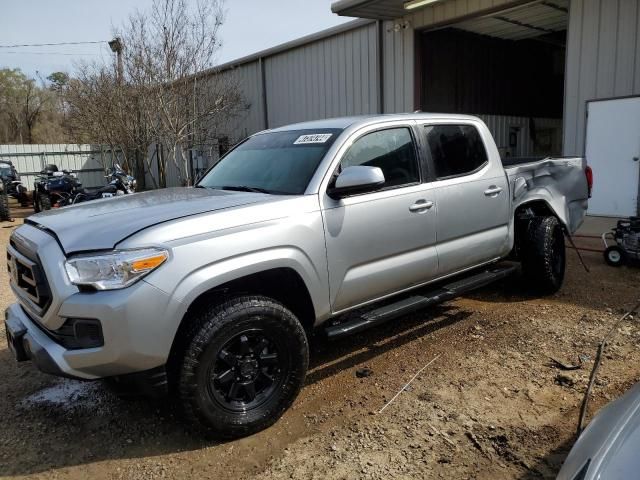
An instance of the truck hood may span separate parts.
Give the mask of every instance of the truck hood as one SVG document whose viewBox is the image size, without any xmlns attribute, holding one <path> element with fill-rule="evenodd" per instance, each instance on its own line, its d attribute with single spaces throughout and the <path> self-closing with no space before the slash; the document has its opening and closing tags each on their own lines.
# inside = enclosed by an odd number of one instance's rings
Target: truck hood
<svg viewBox="0 0 640 480">
<path fill-rule="evenodd" d="M 29 217 L 25 222 L 46 230 L 55 235 L 66 254 L 83 251 L 111 249 L 124 239 L 146 228 L 165 222 L 184 217 L 261 202 L 270 201 L 278 197 L 259 193 L 227 191 L 196 188 L 182 188 L 178 187 L 151 191 L 93 201 L 40 213 Z"/>
</svg>

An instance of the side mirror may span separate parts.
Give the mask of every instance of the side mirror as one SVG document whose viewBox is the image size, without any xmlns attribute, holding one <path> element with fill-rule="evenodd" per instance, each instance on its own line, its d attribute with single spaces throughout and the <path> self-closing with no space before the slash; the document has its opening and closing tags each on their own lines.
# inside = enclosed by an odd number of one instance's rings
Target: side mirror
<svg viewBox="0 0 640 480">
<path fill-rule="evenodd" d="M 338 176 L 335 181 L 334 185 L 327 189 L 327 194 L 334 199 L 338 199 L 348 195 L 368 192 L 376 190 L 386 182 L 382 171 L 379 167 L 363 166 L 351 166 L 344 169 Z"/>
</svg>

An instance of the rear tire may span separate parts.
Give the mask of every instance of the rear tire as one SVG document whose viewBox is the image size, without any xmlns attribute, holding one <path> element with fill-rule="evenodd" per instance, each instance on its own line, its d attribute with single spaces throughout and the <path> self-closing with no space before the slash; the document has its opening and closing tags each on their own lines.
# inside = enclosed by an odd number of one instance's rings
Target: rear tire
<svg viewBox="0 0 640 480">
<path fill-rule="evenodd" d="M 523 273 L 525 279 L 532 290 L 543 295 L 553 294 L 561 288 L 564 278 L 566 263 L 566 255 L 563 230 L 561 225 L 555 217 L 537 217 L 530 220 L 526 229 L 526 236 L 523 240 L 521 260 Z"/>
<path fill-rule="evenodd" d="M 607 248 L 604 253 L 604 258 L 606 263 L 611 266 L 615 267 L 619 267 L 623 265 L 626 261 L 626 255 L 624 250 L 618 246 L 613 245 Z"/>
<path fill-rule="evenodd" d="M 9 205 L 9 196 L 5 193 L 0 193 L 0 221 L 7 221 L 11 220 L 10 210 Z"/>
<path fill-rule="evenodd" d="M 283 305 L 269 298 L 260 296 L 240 296 L 212 306 L 190 320 L 193 326 L 186 336 L 183 351 L 175 360 L 180 363 L 178 378 L 178 393 L 187 421 L 208 436 L 229 439 L 250 435 L 271 426 L 290 407 L 303 385 L 308 365 L 308 346 L 306 334 L 298 319 Z"/>
</svg>

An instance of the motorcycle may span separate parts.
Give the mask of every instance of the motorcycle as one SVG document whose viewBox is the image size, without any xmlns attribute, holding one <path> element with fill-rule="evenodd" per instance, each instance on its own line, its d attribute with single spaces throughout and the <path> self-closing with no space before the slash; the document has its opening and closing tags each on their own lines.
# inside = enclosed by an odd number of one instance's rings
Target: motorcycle
<svg viewBox="0 0 640 480">
<path fill-rule="evenodd" d="M 135 178 L 124 171 L 119 164 L 115 164 L 113 169 L 109 169 L 105 177 L 109 183 L 105 186 L 93 188 L 76 188 L 62 200 L 58 202 L 58 206 L 65 206 L 105 198 L 110 198 L 116 196 L 135 193 L 137 185 Z"/>
</svg>

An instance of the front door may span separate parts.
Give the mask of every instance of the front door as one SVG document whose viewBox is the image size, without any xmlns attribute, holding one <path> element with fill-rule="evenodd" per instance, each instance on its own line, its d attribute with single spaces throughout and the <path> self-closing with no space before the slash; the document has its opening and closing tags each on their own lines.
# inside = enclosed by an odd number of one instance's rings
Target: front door
<svg viewBox="0 0 640 480">
<path fill-rule="evenodd" d="M 386 181 L 381 190 L 336 200 L 323 195 L 322 199 L 329 272 L 332 310 L 337 312 L 427 281 L 437 276 L 435 213 L 433 191 L 430 184 L 422 182 L 422 173 L 413 130 L 407 125 L 395 125 L 381 129 L 369 129 L 359 133 L 340 159 L 340 167 L 364 165 L 381 167 Z"/>
<path fill-rule="evenodd" d="M 592 193 L 592 197 L 589 201 L 588 214 L 621 217 L 637 215 L 639 206 L 640 156 L 640 97 L 632 98 L 589 102 L 588 107 L 587 134 L 586 139 L 586 158 L 594 173 L 595 180 Z"/>
<path fill-rule="evenodd" d="M 436 194 L 437 223 L 436 228 L 438 233 L 437 244 L 440 275 L 446 275 L 479 265 L 505 255 L 509 250 L 509 228 L 510 204 L 508 182 L 489 132 L 485 127 L 480 131 L 475 123 L 461 124 L 441 123 L 420 126 L 430 158 L 429 162 L 430 172 Z M 492 146 L 494 161 L 490 163 L 486 145 Z"/>
</svg>

